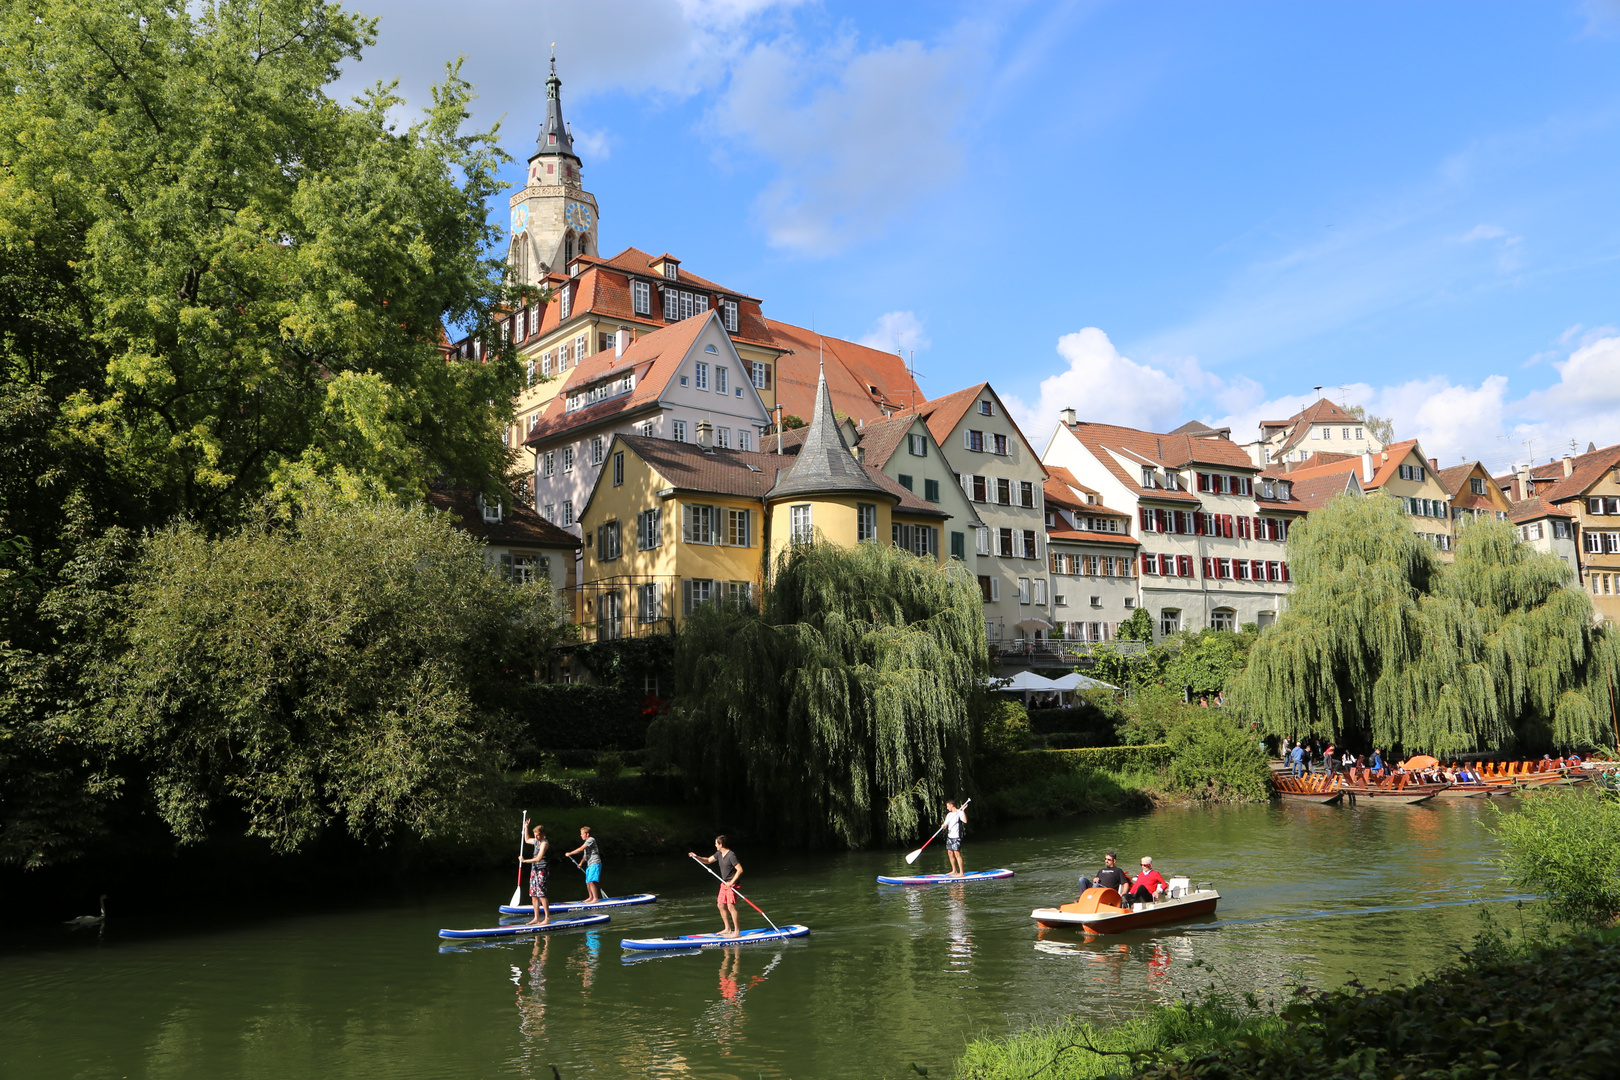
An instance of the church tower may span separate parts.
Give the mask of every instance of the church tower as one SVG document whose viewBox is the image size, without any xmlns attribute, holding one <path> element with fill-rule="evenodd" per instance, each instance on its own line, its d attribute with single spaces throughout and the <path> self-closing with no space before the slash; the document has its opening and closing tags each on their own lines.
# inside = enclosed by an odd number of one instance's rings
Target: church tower
<svg viewBox="0 0 1620 1080">
<path fill-rule="evenodd" d="M 598 212 L 595 197 L 582 189 L 581 163 L 572 146 L 570 133 L 563 119 L 560 98 L 561 79 L 556 74 L 554 53 L 547 85 L 546 114 L 533 155 L 529 158 L 525 185 L 510 197 L 511 241 L 507 258 L 517 284 L 536 284 L 548 273 L 567 273 L 568 265 L 576 255 L 598 256 Z"/>
</svg>

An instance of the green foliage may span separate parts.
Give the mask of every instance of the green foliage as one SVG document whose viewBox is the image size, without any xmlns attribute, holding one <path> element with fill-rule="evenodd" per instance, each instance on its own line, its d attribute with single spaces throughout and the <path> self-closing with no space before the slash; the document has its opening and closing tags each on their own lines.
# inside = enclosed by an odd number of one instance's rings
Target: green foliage
<svg viewBox="0 0 1620 1080">
<path fill-rule="evenodd" d="M 1143 1080 L 1304 1080 L 1310 1078 L 1491 1080 L 1500 1077 L 1606 1078 L 1614 1075 L 1613 1017 L 1620 1006 L 1620 943 L 1611 936 L 1587 936 L 1508 959 L 1474 959 L 1437 973 L 1411 987 L 1370 990 L 1357 985 L 1329 993 L 1304 993 L 1280 1013 L 1282 1024 L 1210 1049 L 1193 1044 L 1157 1054 L 1133 1074 Z"/>
<path fill-rule="evenodd" d="M 624 638 L 595 642 L 579 642 L 572 647 L 573 654 L 595 677 L 600 685 L 643 693 L 644 677 L 649 674 L 659 677 L 662 686 L 673 687 L 673 668 L 676 638 L 673 634 L 660 633 L 637 638 Z"/>
<path fill-rule="evenodd" d="M 1069 708 L 1032 710 L 1029 715 L 1031 731 L 1039 735 L 1064 733 L 1083 740 L 1076 742 L 1074 746 L 1110 746 L 1119 744 L 1119 732 L 1126 719 L 1126 714 L 1112 691 L 1104 689 L 1092 689 L 1079 692 L 1076 696 L 1076 703 Z"/>
<path fill-rule="evenodd" d="M 1177 726 L 1168 734 L 1172 754 L 1166 774 L 1171 789 L 1203 799 L 1263 801 L 1271 797 L 1269 763 L 1255 733 L 1222 716 L 1203 709 L 1205 715 Z"/>
<path fill-rule="evenodd" d="M 1395 441 L 1393 421 L 1367 412 L 1364 406 L 1358 404 L 1346 407 L 1346 411 L 1363 421 L 1363 425 L 1372 437 L 1386 446 Z"/>
<path fill-rule="evenodd" d="M 1172 636 L 1151 651 L 1158 670 L 1158 677 L 1171 687 L 1190 688 L 1194 696 L 1212 699 L 1227 688 L 1230 681 L 1245 669 L 1249 652 L 1258 637 L 1258 629 L 1251 624 L 1238 632 L 1209 629 L 1198 632 L 1183 632 Z"/>
<path fill-rule="evenodd" d="M 1415 535 L 1396 499 L 1340 496 L 1292 531 L 1288 545 L 1295 590 L 1285 615 L 1254 644 L 1245 673 L 1234 681 L 1231 704 L 1272 732 L 1443 754 L 1510 745 L 1527 732 L 1543 731 L 1557 747 L 1578 747 L 1608 742 L 1607 686 L 1617 667 L 1617 642 L 1606 629 L 1594 627 L 1588 596 L 1570 585 L 1570 571 L 1559 559 L 1527 548 L 1504 523 L 1481 520 L 1463 529 L 1453 565 L 1443 567 L 1427 543 Z"/>
<path fill-rule="evenodd" d="M 988 790 L 1032 782 L 1046 777 L 1066 775 L 1091 769 L 1115 772 L 1154 771 L 1168 765 L 1172 749 L 1166 744 L 1139 746 L 1087 748 L 1067 750 L 1028 751 L 1010 756 L 989 766 L 980 778 L 981 786 Z"/>
<path fill-rule="evenodd" d="M 295 851 L 339 818 L 354 836 L 454 833 L 462 819 L 504 795 L 500 771 L 514 726 L 510 713 L 512 681 L 532 676 L 560 632 L 549 588 L 506 585 L 484 562 L 482 546 L 437 513 L 373 500 L 354 502 L 308 493 L 297 520 L 259 520 L 212 540 L 192 525 L 173 526 L 152 536 L 132 577 L 120 630 L 125 648 L 102 678 L 106 717 L 98 733 L 100 745 L 144 762 L 159 815 L 183 843 L 201 839 L 224 806 L 243 813 L 249 834 L 269 838 L 276 850 Z"/>
<path fill-rule="evenodd" d="M 1591 786 L 1525 792 L 1514 809 L 1505 813 L 1493 805 L 1493 829 L 1506 851 L 1505 865 L 1515 886 L 1546 895 L 1545 913 L 1554 920 L 1578 926 L 1609 926 L 1620 916 L 1620 801 Z"/>
<path fill-rule="evenodd" d="M 435 479 L 491 488 L 510 467 L 500 440 L 522 373 L 493 328 L 492 313 L 509 300 L 500 262 L 485 255 L 500 234 L 483 212 L 504 158 L 491 134 L 463 132 L 472 88 L 450 72 L 419 122 L 402 129 L 390 118 L 401 102 L 388 88 L 373 88 L 356 104 L 334 101 L 325 90 L 372 39 L 375 23 L 322 0 L 203 0 L 187 3 L 20 0 L 0 6 L 0 256 L 0 857 L 32 866 L 75 856 L 121 782 L 89 737 L 95 702 L 90 675 L 110 662 L 93 631 L 127 569 L 128 539 L 180 517 L 212 533 L 251 519 L 268 491 L 292 501 L 315 479 L 414 500 Z M 483 362 L 444 358 L 442 326 L 468 326 L 491 342 Z"/>
<path fill-rule="evenodd" d="M 1017 818 L 1045 818 L 1087 813 L 1101 813 L 1151 809 L 1152 801 L 1147 791 L 1156 785 L 1157 773 L 1141 770 L 1117 771 L 1083 767 L 1075 770 L 1049 774 L 1008 786 L 991 788 L 974 804 L 976 809 L 983 805 L 984 816 L 994 819 Z"/>
<path fill-rule="evenodd" d="M 987 759 L 999 758 L 1028 749 L 1031 736 L 1031 727 L 1027 711 L 1021 703 L 1004 697 L 998 697 L 981 710 L 980 719 L 975 726 L 974 745 L 976 756 Z"/>
<path fill-rule="evenodd" d="M 787 414 L 782 418 L 781 427 L 783 431 L 801 428 L 807 426 L 805 420 L 796 414 Z"/>
<path fill-rule="evenodd" d="M 583 683 L 537 683 L 521 689 L 516 706 L 524 724 L 517 751 L 520 764 L 526 767 L 535 764 L 541 755 L 570 750 L 626 752 L 645 748 L 652 716 L 647 713 L 646 695 L 637 687 L 605 686 Z"/>
<path fill-rule="evenodd" d="M 796 550 L 778 563 L 761 612 L 738 606 L 705 606 L 687 622 L 676 646 L 677 699 L 671 716 L 656 723 L 652 739 L 702 790 L 718 816 L 788 842 L 855 846 L 912 837 L 948 796 L 960 794 L 968 779 L 972 714 L 989 666 L 978 586 L 958 563 L 945 566 L 881 545 L 861 545 L 853 550 L 817 545 Z"/>
<path fill-rule="evenodd" d="M 611 751 L 598 756 L 594 769 L 596 776 L 602 779 L 611 779 L 616 778 L 622 774 L 625 767 L 623 758 L 618 754 Z"/>
<path fill-rule="evenodd" d="M 1152 642 L 1154 635 L 1154 626 L 1152 618 L 1147 609 L 1138 607 L 1130 617 L 1119 623 L 1115 636 L 1117 640 L 1147 642 Z"/>
<path fill-rule="evenodd" d="M 1138 687 L 1124 706 L 1127 719 L 1120 732 L 1126 744 L 1140 745 L 1163 742 L 1175 728 L 1188 721 L 1207 714 L 1207 709 L 1187 704 L 1180 689 L 1157 683 L 1149 683 Z"/>
</svg>

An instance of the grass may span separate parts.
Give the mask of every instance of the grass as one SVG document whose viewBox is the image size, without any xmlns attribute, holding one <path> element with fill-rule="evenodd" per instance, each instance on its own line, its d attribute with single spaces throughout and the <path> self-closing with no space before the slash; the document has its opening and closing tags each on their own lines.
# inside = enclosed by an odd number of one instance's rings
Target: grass
<svg viewBox="0 0 1620 1080">
<path fill-rule="evenodd" d="M 1103 1029 L 1076 1019 L 1036 1028 L 1002 1039 L 981 1039 L 970 1042 L 954 1068 L 960 1080 L 1026 1080 L 1037 1075 L 1044 1080 L 1087 1080 L 1112 1075 L 1130 1075 L 1136 1062 L 1174 1048 L 1198 1051 L 1227 1046 L 1240 1037 L 1262 1036 L 1282 1025 L 1273 1015 L 1241 1009 L 1217 997 L 1201 1002 L 1159 1007 L 1145 1017 Z"/>
</svg>

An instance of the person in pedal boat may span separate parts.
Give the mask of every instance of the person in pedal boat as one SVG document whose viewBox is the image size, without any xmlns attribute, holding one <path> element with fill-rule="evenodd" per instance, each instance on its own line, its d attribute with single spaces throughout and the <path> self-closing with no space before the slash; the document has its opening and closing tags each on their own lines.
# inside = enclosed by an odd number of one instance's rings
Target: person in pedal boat
<svg viewBox="0 0 1620 1080">
<path fill-rule="evenodd" d="M 549 846 L 543 825 L 534 822 L 530 840 L 534 848 L 534 856 L 520 860 L 526 864 L 531 864 L 529 890 L 534 909 L 534 916 L 528 925 L 543 925 L 550 922 L 547 888 L 549 877 L 549 868 L 546 856 Z"/>
<path fill-rule="evenodd" d="M 1130 891 L 1123 894 L 1124 900 L 1128 903 L 1152 901 L 1157 893 L 1168 890 L 1168 882 L 1152 868 L 1153 858 L 1144 856 L 1141 861 L 1141 873 L 1132 879 Z"/>
<path fill-rule="evenodd" d="M 599 884 L 602 866 L 602 861 L 598 845 L 590 826 L 583 826 L 580 830 L 581 843 L 579 847 L 565 853 L 566 857 L 572 858 L 583 853 L 583 857 L 579 861 L 585 872 L 587 892 L 587 902 L 597 902 L 604 898 Z"/>
<path fill-rule="evenodd" d="M 725 835 L 715 837 L 715 854 L 707 857 L 700 857 L 689 851 L 688 856 L 714 866 L 722 881 L 717 898 L 717 904 L 723 924 L 720 936 L 735 937 L 741 933 L 737 909 L 737 897 L 734 886 L 743 874 L 743 868 L 735 852 L 730 849 Z"/>
<path fill-rule="evenodd" d="M 946 849 L 950 868 L 950 876 L 961 876 L 965 873 L 963 859 L 961 852 L 962 829 L 967 820 L 965 810 L 959 808 L 954 801 L 947 800 L 946 805 L 948 812 L 942 824 L 946 831 Z"/>
<path fill-rule="evenodd" d="M 1128 877 L 1116 864 L 1117 857 L 1115 852 L 1110 851 L 1105 854 L 1105 865 L 1094 878 L 1083 875 L 1079 877 L 1079 887 L 1082 894 L 1092 886 L 1113 889 L 1123 894 L 1127 887 Z"/>
</svg>

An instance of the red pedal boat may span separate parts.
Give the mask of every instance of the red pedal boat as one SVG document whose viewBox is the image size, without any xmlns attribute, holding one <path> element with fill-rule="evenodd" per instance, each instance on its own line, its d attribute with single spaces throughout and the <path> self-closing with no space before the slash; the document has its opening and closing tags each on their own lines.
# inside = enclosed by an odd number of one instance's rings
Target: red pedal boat
<svg viewBox="0 0 1620 1080">
<path fill-rule="evenodd" d="M 1186 879 L 1173 879 L 1171 895 L 1159 901 L 1127 905 L 1116 890 L 1100 887 L 1088 888 L 1074 903 L 1031 911 L 1031 916 L 1042 928 L 1077 928 L 1089 935 L 1120 933 L 1214 914 L 1220 895 L 1213 889 L 1194 889 L 1176 884 Z"/>
</svg>

